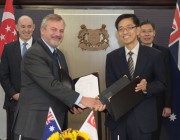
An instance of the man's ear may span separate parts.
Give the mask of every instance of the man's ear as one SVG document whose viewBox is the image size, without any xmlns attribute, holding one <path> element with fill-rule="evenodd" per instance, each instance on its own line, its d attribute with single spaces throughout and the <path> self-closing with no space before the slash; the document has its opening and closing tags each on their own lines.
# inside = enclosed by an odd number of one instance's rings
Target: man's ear
<svg viewBox="0 0 180 140">
<path fill-rule="evenodd" d="M 137 30 L 137 35 L 139 38 L 140 31 L 140 27 L 138 26 L 136 30 Z"/>
<path fill-rule="evenodd" d="M 156 35 L 156 31 L 154 29 L 153 33 L 154 31 L 154 38 Z"/>
<path fill-rule="evenodd" d="M 17 32 L 18 30 L 18 25 L 16 23 L 15 28 Z"/>
</svg>

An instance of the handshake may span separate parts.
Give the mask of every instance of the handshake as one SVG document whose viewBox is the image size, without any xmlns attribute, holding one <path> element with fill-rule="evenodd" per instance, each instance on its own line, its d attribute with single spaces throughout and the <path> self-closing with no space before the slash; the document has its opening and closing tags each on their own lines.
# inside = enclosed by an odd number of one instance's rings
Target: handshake
<svg viewBox="0 0 180 140">
<path fill-rule="evenodd" d="M 80 104 L 84 106 L 85 107 L 89 107 L 87 108 L 94 109 L 96 111 L 101 111 L 105 110 L 106 106 L 107 105 L 103 104 L 102 103 L 99 99 L 98 97 L 94 98 L 90 97 L 85 97 L 83 96 L 80 102 Z M 84 112 L 83 111 L 83 109 L 79 107 L 73 107 L 71 110 L 72 113 L 77 114 Z"/>
<path fill-rule="evenodd" d="M 81 104 L 85 106 L 95 110 L 96 111 L 103 111 L 106 107 L 106 105 L 102 104 L 102 103 L 99 99 L 98 97 L 94 98 L 88 97 L 82 97 L 81 101 L 80 102 Z"/>
</svg>

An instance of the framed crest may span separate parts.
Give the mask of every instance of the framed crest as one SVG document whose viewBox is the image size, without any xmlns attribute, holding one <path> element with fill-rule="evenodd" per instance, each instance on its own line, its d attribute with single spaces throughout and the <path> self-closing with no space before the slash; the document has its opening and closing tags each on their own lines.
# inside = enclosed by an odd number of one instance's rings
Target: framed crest
<svg viewBox="0 0 180 140">
<path fill-rule="evenodd" d="M 79 46 L 82 50 L 86 50 L 93 51 L 103 50 L 109 47 L 109 36 L 107 31 L 106 28 L 105 30 L 106 26 L 105 24 L 102 24 L 102 27 L 99 29 L 87 29 L 86 25 L 83 24 L 79 27 L 81 27 L 81 31 L 80 29 L 78 36 L 79 40 Z"/>
</svg>

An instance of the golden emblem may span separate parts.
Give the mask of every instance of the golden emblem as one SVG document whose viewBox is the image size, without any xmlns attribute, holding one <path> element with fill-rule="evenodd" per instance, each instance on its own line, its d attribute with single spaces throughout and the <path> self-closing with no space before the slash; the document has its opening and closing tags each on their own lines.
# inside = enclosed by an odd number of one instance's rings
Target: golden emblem
<svg viewBox="0 0 180 140">
<path fill-rule="evenodd" d="M 81 31 L 80 29 L 78 36 L 79 40 L 79 47 L 83 50 L 87 50 L 94 51 L 106 49 L 108 46 L 109 48 L 109 38 L 108 40 L 109 35 L 108 34 L 106 29 L 105 31 L 106 25 L 104 24 L 101 25 L 103 26 L 99 29 L 87 29 L 85 25 L 83 24 L 79 27 L 81 27 Z"/>
</svg>

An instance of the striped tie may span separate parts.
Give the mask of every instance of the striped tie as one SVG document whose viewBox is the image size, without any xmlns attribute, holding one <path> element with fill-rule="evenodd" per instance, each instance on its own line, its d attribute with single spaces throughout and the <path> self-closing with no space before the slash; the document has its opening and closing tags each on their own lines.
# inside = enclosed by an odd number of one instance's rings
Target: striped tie
<svg viewBox="0 0 180 140">
<path fill-rule="evenodd" d="M 134 70 L 133 59 L 132 58 L 133 52 L 129 51 L 128 54 L 129 55 L 128 62 L 128 66 L 131 78 L 132 79 L 133 78 Z"/>
</svg>

